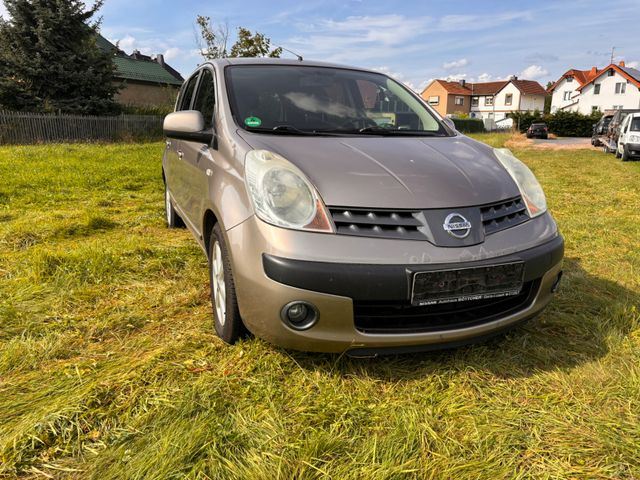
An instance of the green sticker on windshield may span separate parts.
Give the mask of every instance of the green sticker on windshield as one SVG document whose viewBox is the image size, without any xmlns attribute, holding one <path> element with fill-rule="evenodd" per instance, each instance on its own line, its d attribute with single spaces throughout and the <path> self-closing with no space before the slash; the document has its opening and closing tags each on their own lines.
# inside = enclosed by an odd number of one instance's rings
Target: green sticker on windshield
<svg viewBox="0 0 640 480">
<path fill-rule="evenodd" d="M 260 126 L 262 122 L 260 118 L 251 116 L 253 117 L 247 117 L 244 121 L 245 125 L 249 127 L 258 127 Z"/>
</svg>

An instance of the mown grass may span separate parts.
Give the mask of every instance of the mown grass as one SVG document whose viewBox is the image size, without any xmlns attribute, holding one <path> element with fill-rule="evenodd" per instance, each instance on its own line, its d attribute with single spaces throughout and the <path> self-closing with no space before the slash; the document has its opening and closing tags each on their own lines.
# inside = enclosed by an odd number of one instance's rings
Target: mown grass
<svg viewBox="0 0 640 480">
<path fill-rule="evenodd" d="M 640 162 L 625 163 L 595 151 L 516 151 L 540 177 L 567 244 L 563 291 L 540 318 L 492 342 L 447 352 L 357 360 L 334 356 L 288 352 L 251 337 L 233 348 L 223 345 L 212 333 L 205 258 L 187 231 L 164 229 L 160 164 L 161 144 L 69 146 L 0 147 L 0 477 L 265 479 L 534 478 L 640 478 L 640 255 L 638 246 Z M 479 136 L 499 145 L 507 138 Z"/>
</svg>

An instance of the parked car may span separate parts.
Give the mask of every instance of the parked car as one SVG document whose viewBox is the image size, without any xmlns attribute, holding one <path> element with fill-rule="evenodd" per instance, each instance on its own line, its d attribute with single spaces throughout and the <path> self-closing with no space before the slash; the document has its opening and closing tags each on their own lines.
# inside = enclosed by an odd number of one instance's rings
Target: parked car
<svg viewBox="0 0 640 480">
<path fill-rule="evenodd" d="M 548 126 L 544 123 L 532 123 L 529 127 L 526 132 L 526 138 L 535 138 L 548 139 Z"/>
<path fill-rule="evenodd" d="M 628 114 L 633 113 L 640 112 L 640 110 L 619 109 L 615 111 L 607 128 L 607 132 L 605 136 L 600 139 L 603 145 L 603 151 L 606 153 L 615 153 L 617 150 L 619 136 L 622 123 Z"/>
<path fill-rule="evenodd" d="M 616 154 L 616 157 L 626 161 L 631 159 L 640 157 L 640 113 L 632 113 L 627 115 L 621 125 Z"/>
<path fill-rule="evenodd" d="M 593 125 L 593 130 L 591 142 L 592 146 L 603 146 L 602 137 L 605 136 L 608 130 L 608 127 L 613 117 L 613 113 L 605 113 L 597 123 Z"/>
<path fill-rule="evenodd" d="M 547 207 L 544 192 L 532 172 L 507 149 L 495 149 L 458 133 L 449 119 L 443 119 L 415 93 L 382 73 L 321 63 L 276 59 L 224 59 L 204 63 L 183 85 L 175 109 L 163 122 L 167 140 L 162 163 L 167 224 L 173 228 L 184 222 L 208 257 L 215 330 L 225 342 L 234 343 L 246 330 L 283 347 L 309 351 L 346 352 L 354 356 L 455 346 L 495 335 L 539 314 L 551 300 L 560 280 L 564 241 Z"/>
</svg>

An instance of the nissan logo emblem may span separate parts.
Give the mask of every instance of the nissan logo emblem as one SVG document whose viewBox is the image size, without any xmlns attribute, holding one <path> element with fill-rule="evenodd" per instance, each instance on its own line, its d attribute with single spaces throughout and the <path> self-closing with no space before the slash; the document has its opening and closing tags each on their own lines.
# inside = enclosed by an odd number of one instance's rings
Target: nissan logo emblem
<svg viewBox="0 0 640 480">
<path fill-rule="evenodd" d="M 445 219 L 443 226 L 444 230 L 450 235 L 454 237 L 459 239 L 463 239 L 467 237 L 471 232 L 472 225 L 465 217 L 458 213 L 450 213 Z"/>
</svg>

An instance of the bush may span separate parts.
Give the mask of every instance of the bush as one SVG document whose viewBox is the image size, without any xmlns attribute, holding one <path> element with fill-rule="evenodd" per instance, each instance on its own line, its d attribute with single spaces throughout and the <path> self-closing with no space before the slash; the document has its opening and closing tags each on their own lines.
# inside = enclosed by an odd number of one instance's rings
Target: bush
<svg viewBox="0 0 640 480">
<path fill-rule="evenodd" d="M 591 137 L 593 124 L 597 123 L 602 116 L 602 112 L 595 112 L 590 115 L 585 115 L 575 112 L 558 111 L 553 114 L 543 114 L 537 110 L 533 112 L 512 113 L 510 115 L 514 122 L 514 126 L 521 132 L 525 132 L 533 122 L 543 122 L 547 124 L 550 132 L 558 136 L 575 137 Z"/>
<path fill-rule="evenodd" d="M 485 132 L 484 122 L 480 119 L 462 118 L 452 118 L 457 130 L 463 133 L 481 133 Z"/>
</svg>

